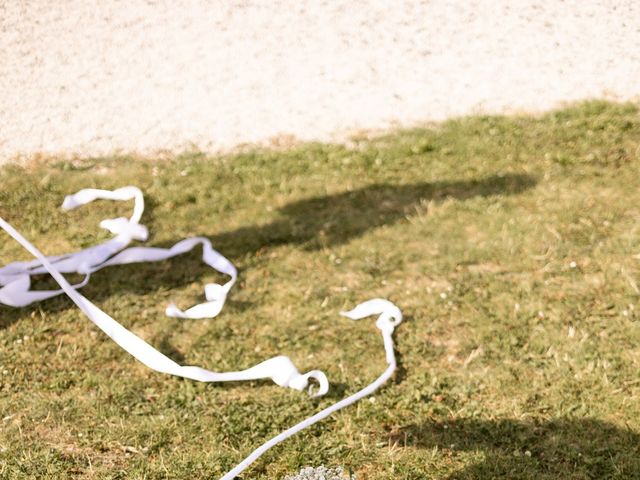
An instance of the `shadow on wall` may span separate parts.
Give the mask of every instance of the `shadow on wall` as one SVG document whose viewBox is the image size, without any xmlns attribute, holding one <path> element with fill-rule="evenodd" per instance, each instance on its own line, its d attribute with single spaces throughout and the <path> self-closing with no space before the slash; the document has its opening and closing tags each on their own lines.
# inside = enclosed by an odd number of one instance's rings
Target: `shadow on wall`
<svg viewBox="0 0 640 480">
<path fill-rule="evenodd" d="M 391 225 L 409 216 L 421 202 L 440 201 L 449 198 L 463 200 L 479 196 L 508 195 L 517 194 L 536 185 L 535 178 L 522 174 L 507 174 L 491 176 L 476 180 L 460 181 L 427 182 L 404 185 L 375 184 L 352 191 L 291 202 L 278 210 L 282 218 L 265 225 L 244 227 L 228 232 L 218 233 L 202 232 L 201 235 L 209 237 L 215 248 L 232 260 L 264 249 L 282 245 L 297 245 L 306 250 L 312 250 L 343 244 L 373 229 L 386 225 Z M 95 274 L 88 285 L 81 290 L 90 299 L 99 301 L 119 291 L 140 295 L 163 289 L 174 289 L 193 282 L 212 271 L 201 260 L 201 252 L 192 252 L 163 262 L 126 265 L 107 268 Z M 4 328 L 29 312 L 31 307 L 15 310 L 0 305 L 0 328 Z M 58 297 L 38 305 L 50 311 L 70 307 L 70 301 L 65 298 Z M 152 211 L 144 213 L 143 221 L 153 231 L 153 225 L 147 221 L 154 216 Z M 168 248 L 181 239 L 176 238 L 174 242 L 157 244 L 152 246 Z M 56 284 L 48 280 L 45 288 L 57 288 Z M 152 199 L 147 205 L 154 205 Z M 229 305 L 233 307 L 232 297 Z"/>
<path fill-rule="evenodd" d="M 444 422 L 427 422 L 388 432 L 391 443 L 429 449 L 436 448 L 445 451 L 478 451 L 484 453 L 484 460 L 446 477 L 451 480 L 500 478 L 519 479 L 569 479 L 640 478 L 640 435 L 627 429 L 623 429 L 599 420 L 586 418 L 563 418 L 543 422 L 525 421 L 506 419 L 492 421 L 476 419 L 461 419 Z"/>
</svg>

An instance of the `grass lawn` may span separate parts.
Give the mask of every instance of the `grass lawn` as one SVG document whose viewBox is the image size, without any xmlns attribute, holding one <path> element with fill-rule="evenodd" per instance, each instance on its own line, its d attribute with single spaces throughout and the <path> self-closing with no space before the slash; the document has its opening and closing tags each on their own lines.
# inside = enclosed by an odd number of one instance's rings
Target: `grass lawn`
<svg viewBox="0 0 640 480">
<path fill-rule="evenodd" d="M 164 309 L 171 300 L 185 306 L 201 301 L 203 284 L 219 278 L 200 262 L 199 251 L 166 262 L 107 268 L 97 273 L 82 293 L 177 362 L 223 371 L 249 367 L 278 353 L 289 355 L 301 370 L 322 369 L 333 385 L 327 397 L 317 400 L 270 383 L 209 385 L 153 373 L 116 346 L 63 296 L 25 309 L 0 308 L 0 478 L 218 478 L 263 441 L 309 415 L 368 384 L 386 368 L 380 335 L 372 319 L 353 323 L 337 313 L 371 297 L 389 298 L 403 310 L 407 320 L 395 331 L 400 371 L 378 394 L 308 430 L 264 455 L 242 478 L 278 479 L 307 465 L 343 466 L 363 479 L 519 478 L 523 479 L 640 478 L 640 114 L 636 106 L 590 102 L 538 117 L 470 117 L 341 146 L 312 143 L 285 151 L 259 151 L 216 157 L 188 155 L 156 163 L 121 157 L 0 168 L 0 214 L 48 254 L 71 251 L 111 237 L 96 226 L 101 219 L 130 213 L 131 203 L 99 202 L 65 214 L 58 208 L 65 195 L 85 187 L 114 188 L 132 183 L 143 189 L 148 204 L 143 220 L 153 234 L 148 245 L 168 246 L 187 236 L 204 235 L 240 268 L 240 278 L 220 316 L 209 321 L 165 318 Z M 0 264 L 30 257 L 5 234 L 0 234 Z M 36 284 L 43 288 L 54 284 L 45 277 Z"/>
</svg>

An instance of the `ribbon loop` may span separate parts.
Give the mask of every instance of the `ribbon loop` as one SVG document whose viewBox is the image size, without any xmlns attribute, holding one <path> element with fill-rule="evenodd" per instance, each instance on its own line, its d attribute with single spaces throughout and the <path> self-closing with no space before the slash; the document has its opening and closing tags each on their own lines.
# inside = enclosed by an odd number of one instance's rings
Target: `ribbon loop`
<svg viewBox="0 0 640 480">
<path fill-rule="evenodd" d="M 236 372 L 215 372 L 195 366 L 181 366 L 154 348 L 132 332 L 128 330 L 74 289 L 51 262 L 7 222 L 0 217 L 0 226 L 41 262 L 43 267 L 58 283 L 62 289 L 87 317 L 122 348 L 148 367 L 159 372 L 203 382 L 221 382 L 265 379 L 270 378 L 280 386 L 303 390 L 312 376 L 320 381 L 320 390 L 317 395 L 324 395 L 329 387 L 323 372 L 313 371 L 306 375 L 301 375 L 291 360 L 285 356 L 277 356 L 248 369 Z M 29 288 L 30 278 L 26 275 L 7 285 L 9 295 L 14 290 L 24 291 Z M 223 301 L 204 303 L 189 310 L 201 308 L 206 313 L 212 303 L 217 308 L 222 308 Z M 6 287 L 1 289 L 6 293 Z"/>
<path fill-rule="evenodd" d="M 0 216 L 0 226 L 38 260 L 31 262 L 16 262 L 0 269 L 0 302 L 10 306 L 23 306 L 64 292 L 95 325 L 101 329 L 122 348 L 142 363 L 155 371 L 203 382 L 219 382 L 264 379 L 269 378 L 280 386 L 302 391 L 306 388 L 313 397 L 327 394 L 329 385 L 326 375 L 317 369 L 302 375 L 289 358 L 282 355 L 274 357 L 246 370 L 234 372 L 216 372 L 195 366 L 181 366 L 148 344 L 89 301 L 76 290 L 88 282 L 89 274 L 107 266 L 146 261 L 160 261 L 188 251 L 199 244 L 203 244 L 203 260 L 210 266 L 232 278 L 223 285 L 212 283 L 205 286 L 206 302 L 183 311 L 171 303 L 166 311 L 166 315 L 184 318 L 198 318 L 215 317 L 222 310 L 227 294 L 237 279 L 237 271 L 231 262 L 214 249 L 208 239 L 197 237 L 180 241 L 169 249 L 136 247 L 124 249 L 132 239 L 146 240 L 148 233 L 146 227 L 138 224 L 144 208 L 142 193 L 135 187 L 125 187 L 113 191 L 86 189 L 64 198 L 63 209 L 70 210 L 99 198 L 118 200 L 136 199 L 132 219 L 120 218 L 104 220 L 100 225 L 117 236 L 109 242 L 72 254 L 47 258 Z M 362 303 L 340 315 L 356 320 L 378 314 L 376 326 L 381 330 L 388 367 L 377 379 L 363 389 L 315 414 L 264 443 L 224 476 L 220 480 L 232 480 L 269 449 L 311 425 L 373 393 L 391 377 L 396 368 L 396 361 L 392 334 L 403 318 L 400 309 L 387 300 L 377 298 Z M 30 275 L 47 272 L 62 286 L 60 291 L 30 292 Z M 62 274 L 70 272 L 85 272 L 87 278 L 81 283 L 72 287 Z M 318 385 L 314 392 L 315 381 Z"/>
<path fill-rule="evenodd" d="M 130 219 L 123 217 L 102 220 L 100 226 L 116 236 L 101 244 L 74 253 L 47 258 L 62 273 L 76 273 L 86 275 L 85 281 L 73 287 L 80 288 L 88 283 L 88 275 L 108 266 L 150 261 L 160 261 L 185 253 L 198 245 L 203 245 L 203 261 L 212 268 L 232 278 L 223 285 L 211 284 L 205 285 L 205 296 L 207 301 L 183 311 L 173 304 L 169 305 L 166 310 L 167 316 L 192 319 L 213 318 L 220 313 L 225 303 L 227 295 L 237 278 L 237 270 L 231 262 L 213 248 L 210 241 L 203 237 L 194 237 L 177 242 L 174 246 L 168 249 L 135 247 L 127 248 L 133 240 L 146 241 L 149 235 L 147 227 L 139 223 L 144 210 L 144 198 L 140 189 L 133 186 L 126 186 L 112 191 L 96 189 L 83 189 L 71 195 L 66 196 L 62 205 L 63 210 L 71 210 L 99 199 L 124 201 L 134 199 L 134 209 Z M 16 262 L 0 269 L 0 303 L 15 307 L 23 306 L 63 294 L 62 290 L 42 291 L 30 291 L 30 284 L 25 288 L 9 287 L 17 278 L 46 273 L 47 269 L 42 266 L 42 262 L 37 260 L 29 262 Z"/>
<path fill-rule="evenodd" d="M 129 219 L 122 217 L 112 219 L 105 219 L 100 222 L 100 227 L 107 230 L 115 235 L 126 235 L 133 239 L 141 241 L 146 241 L 148 238 L 148 229 L 143 225 L 131 222 Z"/>
<path fill-rule="evenodd" d="M 306 388 L 308 393 L 311 397 L 319 397 L 325 395 L 329 389 L 329 383 L 327 377 L 322 371 L 317 370 L 313 370 L 305 374 L 295 378 L 290 381 L 289 386 L 294 389 L 302 391 Z M 317 386 L 310 381 L 312 379 L 317 382 Z"/>
<path fill-rule="evenodd" d="M 369 300 L 358 305 L 353 309 L 349 311 L 342 311 L 341 315 L 353 320 L 357 320 L 374 315 L 379 315 L 376 325 L 382 330 L 390 330 L 391 331 L 402 322 L 403 317 L 400 309 L 391 302 L 384 299 L 377 298 Z"/>
<path fill-rule="evenodd" d="M 382 333 L 385 355 L 388 365 L 387 369 L 372 383 L 352 395 L 337 402 L 275 436 L 256 449 L 235 467 L 223 476 L 221 480 L 233 480 L 249 466 L 268 450 L 308 427 L 326 418 L 332 414 L 352 404 L 373 393 L 385 383 L 393 374 L 396 368 L 396 362 L 392 336 L 393 329 L 402 321 L 402 313 L 393 303 L 382 299 L 375 299 L 361 303 L 352 310 L 347 312 L 342 312 L 342 315 L 355 320 L 376 314 L 380 315 L 376 324 Z"/>
</svg>

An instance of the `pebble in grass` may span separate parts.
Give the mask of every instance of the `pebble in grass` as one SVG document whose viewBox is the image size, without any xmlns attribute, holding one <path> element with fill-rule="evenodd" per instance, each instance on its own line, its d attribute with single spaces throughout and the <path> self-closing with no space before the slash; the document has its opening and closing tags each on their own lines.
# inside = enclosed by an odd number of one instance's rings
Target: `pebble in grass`
<svg viewBox="0 0 640 480">
<path fill-rule="evenodd" d="M 355 475 L 351 476 L 344 472 L 342 468 L 329 469 L 323 466 L 316 467 L 318 468 L 310 467 L 303 468 L 298 474 L 292 476 L 288 476 L 283 480 L 356 480 Z"/>
</svg>

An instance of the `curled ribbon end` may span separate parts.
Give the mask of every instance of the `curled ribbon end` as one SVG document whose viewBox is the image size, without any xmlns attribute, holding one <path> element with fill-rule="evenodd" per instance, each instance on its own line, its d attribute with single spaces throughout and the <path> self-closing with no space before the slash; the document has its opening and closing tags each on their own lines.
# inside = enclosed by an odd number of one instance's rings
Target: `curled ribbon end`
<svg viewBox="0 0 640 480">
<path fill-rule="evenodd" d="M 357 305 L 353 310 L 340 312 L 341 315 L 354 320 L 365 318 L 374 315 L 379 315 L 387 319 L 394 327 L 400 324 L 403 318 L 400 309 L 390 301 L 382 299 L 372 299 Z"/>
<path fill-rule="evenodd" d="M 167 306 L 165 310 L 165 315 L 169 317 L 177 317 L 180 315 L 181 311 L 176 305 L 172 303 Z"/>
<path fill-rule="evenodd" d="M 68 211 L 76 208 L 80 205 L 74 200 L 73 196 L 69 195 L 67 196 L 66 196 L 61 207 L 63 211 Z"/>
<path fill-rule="evenodd" d="M 127 234 L 131 236 L 131 238 L 142 241 L 146 241 L 148 238 L 148 230 L 145 226 L 132 222 L 128 219 L 120 216 L 119 218 L 107 219 L 100 221 L 100 227 L 105 229 L 116 235 Z"/>
<path fill-rule="evenodd" d="M 299 391 L 303 391 L 306 389 L 310 396 L 314 398 L 325 395 L 329 389 L 329 383 L 325 374 L 321 371 L 317 370 L 313 370 L 303 375 L 301 374 L 294 374 L 289 380 L 287 386 Z"/>
<path fill-rule="evenodd" d="M 329 384 L 328 380 L 326 376 L 322 371 L 315 370 L 308 373 L 309 378 L 315 379 L 318 383 L 317 390 L 311 382 L 309 382 L 308 392 L 311 397 L 315 398 L 323 396 L 328 392 L 329 388 Z"/>
</svg>

